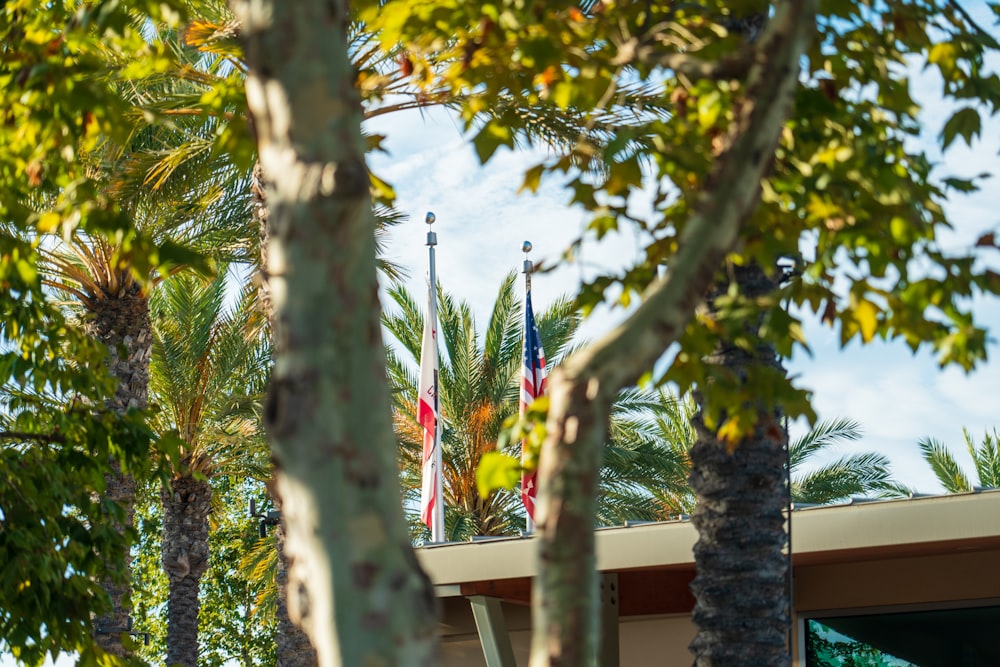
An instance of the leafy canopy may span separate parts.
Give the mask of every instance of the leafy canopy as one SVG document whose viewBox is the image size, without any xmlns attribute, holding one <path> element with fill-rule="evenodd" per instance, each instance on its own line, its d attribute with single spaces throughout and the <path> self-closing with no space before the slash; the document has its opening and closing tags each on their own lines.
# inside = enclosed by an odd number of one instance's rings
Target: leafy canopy
<svg viewBox="0 0 1000 667">
<path fill-rule="evenodd" d="M 954 251 L 941 247 L 940 234 L 952 226 L 944 206 L 947 199 L 977 189 L 984 175 L 943 173 L 920 147 L 921 116 L 912 96 L 911 72 L 922 66 L 937 71 L 943 82 L 941 98 L 957 108 L 938 133 L 942 150 L 961 140 L 973 146 L 979 137 L 983 113 L 993 114 L 1000 104 L 1000 79 L 987 63 L 999 46 L 957 3 L 938 0 L 865 2 L 828 0 L 820 3 L 816 38 L 804 57 L 793 115 L 784 126 L 772 171 L 762 184 L 761 202 L 729 263 L 756 263 L 772 272 L 779 262 L 792 263 L 794 277 L 779 292 L 752 299 L 735 292 L 717 301 L 718 312 L 702 312 L 686 326 L 677 355 L 652 379 L 676 382 L 682 392 L 696 385 L 707 393 L 709 421 L 730 435 L 743 431 L 756 419 L 752 399 L 763 396 L 781 404 L 790 416 L 813 416 L 807 392 L 773 371 L 762 369 L 743 379 L 704 362 L 722 336 L 749 350 L 764 340 L 784 356 L 808 349 L 801 320 L 809 314 L 840 331 L 841 343 L 901 338 L 912 348 L 931 346 L 941 362 L 971 369 L 986 356 L 986 333 L 972 311 L 973 296 L 1000 293 L 1000 274 L 976 259 L 996 243 L 985 228 L 976 247 Z M 523 187 L 533 191 L 545 177 L 565 183 L 570 203 L 591 215 L 588 231 L 567 248 L 567 260 L 579 245 L 628 228 L 638 230 L 645 243 L 643 258 L 622 272 L 598 276 L 583 287 L 578 304 L 586 310 L 603 301 L 627 305 L 655 281 L 659 267 L 670 269 L 698 197 L 705 187 L 745 88 L 748 47 L 730 30 L 739 17 L 763 11 L 766 1 L 667 3 L 616 2 L 576 3 L 471 2 L 394 0 L 362 3 L 359 15 L 379 34 L 384 50 L 403 53 L 400 60 L 426 90 L 452 90 L 481 159 L 486 162 L 500 146 L 513 146 L 519 120 L 490 113 L 499 100 L 509 98 L 581 114 L 585 126 L 598 127 L 605 115 L 621 106 L 627 90 L 642 84 L 652 102 L 647 109 L 635 109 L 631 122 L 609 128 L 607 142 L 595 143 L 584 133 L 568 150 L 557 151 L 527 171 Z M 761 309 L 768 312 L 759 330 L 744 326 Z M 602 170 L 580 169 L 580 164 L 602 163 Z"/>
</svg>

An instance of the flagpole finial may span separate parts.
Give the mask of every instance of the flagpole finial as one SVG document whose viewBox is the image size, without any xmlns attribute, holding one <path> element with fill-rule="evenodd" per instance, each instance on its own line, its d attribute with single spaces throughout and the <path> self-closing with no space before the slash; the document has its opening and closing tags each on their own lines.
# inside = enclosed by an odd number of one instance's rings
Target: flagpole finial
<svg viewBox="0 0 1000 667">
<path fill-rule="evenodd" d="M 529 253 L 532 249 L 533 247 L 531 243 L 532 242 L 525 240 L 522 245 L 522 250 L 525 254 Z"/>
<path fill-rule="evenodd" d="M 435 213 L 428 211 L 425 216 L 425 222 L 428 226 L 427 239 L 426 245 L 434 247 L 437 243 L 436 233 L 432 231 L 431 225 L 436 221 Z"/>
<path fill-rule="evenodd" d="M 533 262 L 528 258 L 528 254 L 533 248 L 531 242 L 526 240 L 522 245 L 522 250 L 525 255 L 523 266 L 523 271 L 530 282 L 530 275 L 533 270 Z"/>
</svg>

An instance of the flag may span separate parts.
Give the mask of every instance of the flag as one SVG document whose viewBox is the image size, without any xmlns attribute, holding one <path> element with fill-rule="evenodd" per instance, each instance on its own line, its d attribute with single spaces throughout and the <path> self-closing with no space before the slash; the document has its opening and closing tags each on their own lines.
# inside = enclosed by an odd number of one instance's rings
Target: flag
<svg viewBox="0 0 1000 667">
<path fill-rule="evenodd" d="M 437 468 L 439 457 L 434 456 L 441 441 L 438 436 L 440 419 L 438 396 L 438 361 L 436 333 L 436 315 L 431 285 L 428 294 L 428 311 L 425 319 L 420 362 L 420 371 L 417 418 L 424 431 L 422 462 L 421 519 L 433 531 L 433 519 L 435 507 L 440 500 L 438 496 L 440 485 L 436 482 L 441 473 Z"/>
<path fill-rule="evenodd" d="M 545 392 L 546 378 L 545 358 L 541 340 L 533 314 L 530 287 L 525 292 L 525 318 L 522 375 L 520 398 L 520 414 L 524 414 L 531 403 Z M 536 491 L 536 472 L 524 473 L 521 481 L 522 499 L 529 518 L 534 519 Z"/>
</svg>

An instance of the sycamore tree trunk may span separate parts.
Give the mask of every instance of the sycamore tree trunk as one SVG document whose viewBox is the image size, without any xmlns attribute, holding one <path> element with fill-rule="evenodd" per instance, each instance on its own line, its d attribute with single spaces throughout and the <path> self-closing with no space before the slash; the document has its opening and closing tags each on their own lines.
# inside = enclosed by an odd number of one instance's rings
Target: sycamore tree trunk
<svg viewBox="0 0 1000 667">
<path fill-rule="evenodd" d="M 690 647 L 697 667 L 786 667 L 791 663 L 787 644 L 789 616 L 786 585 L 787 561 L 783 550 L 787 542 L 782 511 L 786 505 L 785 471 L 787 436 L 777 412 L 761 410 L 754 432 L 729 448 L 698 416 L 693 420 L 698 439 L 691 450 L 692 465 L 691 484 L 698 500 L 691 519 L 700 536 L 694 548 L 697 576 L 690 587 L 697 601 L 692 615 L 698 631 Z M 746 378 L 757 367 L 782 368 L 773 347 L 762 342 L 753 352 L 724 341 L 708 361 L 726 368 L 737 378 Z M 732 267 L 730 272 L 742 295 L 752 299 L 768 294 L 778 286 L 757 264 L 744 267 Z M 715 295 L 725 294 L 729 286 L 725 281 L 717 285 L 707 304 L 711 312 Z M 745 323 L 754 339 L 761 321 Z"/>
<path fill-rule="evenodd" d="M 116 393 L 111 402 L 112 409 L 123 415 L 130 409 L 145 409 L 148 404 L 148 379 L 152 337 L 148 297 L 137 283 L 127 282 L 119 293 L 102 295 L 94 299 L 85 326 L 87 332 L 105 345 L 108 351 L 107 363 L 112 374 L 117 380 Z M 110 612 L 95 619 L 96 641 L 101 648 L 112 655 L 129 656 L 122 642 L 123 633 L 128 626 L 131 608 L 130 598 L 131 560 L 130 552 L 127 548 L 122 562 L 108 564 L 112 575 L 101 583 L 111 600 L 112 608 Z M 114 528 L 123 534 L 134 525 L 136 483 L 131 475 L 123 472 L 117 461 L 110 461 L 110 470 L 105 477 L 106 485 L 104 497 L 120 506 L 124 513 L 124 521 L 114 521 Z"/>
<path fill-rule="evenodd" d="M 316 649 L 319 665 L 434 665 L 437 661 L 435 593 L 413 554 L 402 510 L 378 305 L 372 213 L 361 128 L 361 108 L 347 51 L 347 7 L 344 1 L 308 0 L 297 2 L 232 0 L 232 5 L 243 26 L 248 66 L 247 99 L 255 120 L 262 168 L 274 181 L 268 192 L 270 239 L 267 273 L 275 317 L 275 367 L 265 417 L 274 452 L 276 487 L 287 531 L 289 614 L 304 627 Z"/>
<path fill-rule="evenodd" d="M 166 664 L 187 667 L 197 667 L 199 651 L 198 634 L 200 581 L 209 563 L 209 515 L 211 507 L 212 489 L 209 481 L 188 475 L 172 478 L 161 490 L 161 500 L 163 512 L 162 563 L 169 580 L 167 647 Z"/>
<path fill-rule="evenodd" d="M 285 549 L 285 533 L 283 514 L 281 522 L 275 529 L 275 539 L 277 554 L 276 578 L 277 596 L 276 614 L 277 618 L 276 649 L 276 659 L 279 667 L 314 667 L 317 663 L 316 653 L 303 629 L 291 621 L 288 611 L 288 578 L 289 562 Z M 252 188 L 255 215 L 258 221 L 260 249 L 259 296 L 260 307 L 266 315 L 272 332 L 274 328 L 274 314 L 267 272 L 269 257 L 268 248 L 270 240 L 269 212 L 266 194 L 268 183 L 259 160 L 254 166 Z"/>
<path fill-rule="evenodd" d="M 621 388 L 636 381 L 679 336 L 697 306 L 708 293 L 717 270 L 758 202 L 761 181 L 769 168 L 780 132 L 789 112 L 799 72 L 799 59 L 815 32 L 816 0 L 790 0 L 779 3 L 763 36 L 752 49 L 753 64 L 748 75 L 746 97 L 738 108 L 724 148 L 686 227 L 668 274 L 650 287 L 636 312 L 602 340 L 573 355 L 554 370 L 549 382 L 550 409 L 539 468 L 540 492 L 537 519 L 540 563 L 533 599 L 532 667 L 549 665 L 589 667 L 596 664 L 598 653 L 596 622 L 598 607 L 593 528 L 596 505 L 595 494 L 604 435 L 613 398 Z"/>
</svg>

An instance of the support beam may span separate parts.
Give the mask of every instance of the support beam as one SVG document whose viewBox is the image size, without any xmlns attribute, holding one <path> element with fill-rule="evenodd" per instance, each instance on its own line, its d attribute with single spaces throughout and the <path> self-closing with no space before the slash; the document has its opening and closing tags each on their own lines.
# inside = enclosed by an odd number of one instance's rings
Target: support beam
<svg viewBox="0 0 1000 667">
<path fill-rule="evenodd" d="M 505 623 L 500 599 L 493 597 L 476 595 L 469 597 L 475 621 L 486 661 L 487 667 L 516 667 L 509 635 Z"/>
<path fill-rule="evenodd" d="M 620 593 L 618 575 L 614 573 L 602 573 L 600 577 L 600 620 L 602 634 L 600 648 L 600 667 L 619 667 L 619 605 Z"/>
</svg>

